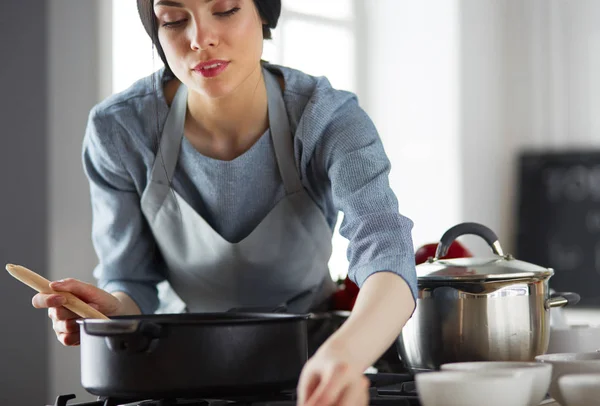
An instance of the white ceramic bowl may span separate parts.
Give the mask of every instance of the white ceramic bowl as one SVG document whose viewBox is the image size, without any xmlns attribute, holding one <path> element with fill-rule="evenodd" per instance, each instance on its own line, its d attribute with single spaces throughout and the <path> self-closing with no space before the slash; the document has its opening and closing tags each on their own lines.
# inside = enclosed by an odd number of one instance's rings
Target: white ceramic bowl
<svg viewBox="0 0 600 406">
<path fill-rule="evenodd" d="M 564 375 L 558 379 L 558 383 L 561 393 L 566 403 L 566 406 L 600 406 L 600 374 L 573 374 L 571 375 Z"/>
<path fill-rule="evenodd" d="M 596 326 L 582 325 L 575 325 L 564 328 L 551 328 L 549 346 L 545 354 L 560 353 L 575 353 L 592 352 L 600 349 L 600 327 Z"/>
<path fill-rule="evenodd" d="M 544 363 L 549 363 L 553 365 L 552 381 L 551 382 L 549 392 L 552 397 L 562 405 L 566 405 L 565 399 L 562 397 L 558 382 L 559 378 L 564 375 L 572 374 L 593 373 L 600 373 L 600 352 L 589 352 L 585 353 L 570 353 L 548 354 L 542 355 L 535 357 L 536 361 Z"/>
<path fill-rule="evenodd" d="M 528 403 L 529 406 L 537 406 L 547 395 L 552 376 L 552 365 L 547 363 L 533 362 L 517 362 L 488 361 L 484 362 L 465 362 L 442 364 L 441 370 L 472 372 L 483 371 L 519 371 L 524 373 L 530 375 L 533 382 L 530 397 Z"/>
<path fill-rule="evenodd" d="M 415 374 L 415 382 L 419 398 L 423 406 L 513 406 L 527 406 L 530 395 L 532 383 L 532 376 L 520 372 L 508 371 L 487 371 L 469 372 L 447 371 L 435 371 Z"/>
</svg>

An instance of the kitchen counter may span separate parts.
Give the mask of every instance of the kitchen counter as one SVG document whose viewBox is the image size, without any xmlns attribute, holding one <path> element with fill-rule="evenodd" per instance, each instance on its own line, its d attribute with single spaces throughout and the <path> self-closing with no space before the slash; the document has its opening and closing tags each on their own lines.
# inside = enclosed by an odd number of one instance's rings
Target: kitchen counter
<svg viewBox="0 0 600 406">
<path fill-rule="evenodd" d="M 566 306 L 563 311 L 566 320 L 569 325 L 581 325 L 600 326 L 600 308 L 580 308 L 576 306 L 571 308 Z"/>
</svg>

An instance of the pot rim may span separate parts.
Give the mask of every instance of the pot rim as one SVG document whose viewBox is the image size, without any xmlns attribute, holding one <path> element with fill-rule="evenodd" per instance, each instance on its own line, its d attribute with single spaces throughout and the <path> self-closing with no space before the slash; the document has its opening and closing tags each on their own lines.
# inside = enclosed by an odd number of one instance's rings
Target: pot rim
<svg viewBox="0 0 600 406">
<path fill-rule="evenodd" d="M 417 266 L 418 282 L 454 282 L 458 283 L 473 282 L 500 281 L 515 281 L 530 280 L 534 281 L 546 279 L 555 274 L 553 268 L 545 268 L 515 259 L 512 256 L 508 255 L 503 257 L 483 257 L 444 259 L 443 260 L 431 259 L 426 263 Z"/>
<path fill-rule="evenodd" d="M 107 320 L 101 319 L 78 319 L 77 323 L 81 325 L 92 324 L 114 324 L 116 323 L 125 324 L 133 322 L 142 323 L 149 322 L 149 323 L 169 325 L 232 325 L 255 324 L 293 322 L 310 319 L 310 314 L 267 313 L 216 313 L 192 313 L 170 314 L 154 314 L 134 315 L 114 316 Z"/>
</svg>

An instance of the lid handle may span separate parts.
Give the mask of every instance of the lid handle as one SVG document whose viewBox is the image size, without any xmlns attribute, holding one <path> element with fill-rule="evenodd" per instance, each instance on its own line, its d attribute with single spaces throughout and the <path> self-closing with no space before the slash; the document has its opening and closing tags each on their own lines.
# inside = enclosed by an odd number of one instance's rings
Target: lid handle
<svg viewBox="0 0 600 406">
<path fill-rule="evenodd" d="M 484 239 L 488 243 L 495 255 L 504 256 L 503 251 L 496 235 L 492 230 L 482 224 L 471 222 L 465 222 L 455 226 L 446 231 L 441 238 L 436 251 L 435 259 L 443 258 L 447 253 L 452 243 L 460 236 L 470 234 L 476 235 Z"/>
</svg>

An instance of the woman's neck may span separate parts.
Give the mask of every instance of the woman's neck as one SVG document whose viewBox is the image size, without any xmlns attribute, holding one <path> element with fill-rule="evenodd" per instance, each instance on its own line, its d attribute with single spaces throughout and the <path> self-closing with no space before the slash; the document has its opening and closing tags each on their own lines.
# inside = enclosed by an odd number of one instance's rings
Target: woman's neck
<svg viewBox="0 0 600 406">
<path fill-rule="evenodd" d="M 188 94 L 188 109 L 186 117 L 186 134 L 191 141 L 201 137 L 203 144 L 209 143 L 234 146 L 244 144 L 259 137 L 268 128 L 267 99 L 266 88 L 260 64 L 231 94 L 220 98 L 211 98 L 191 90 Z"/>
</svg>

